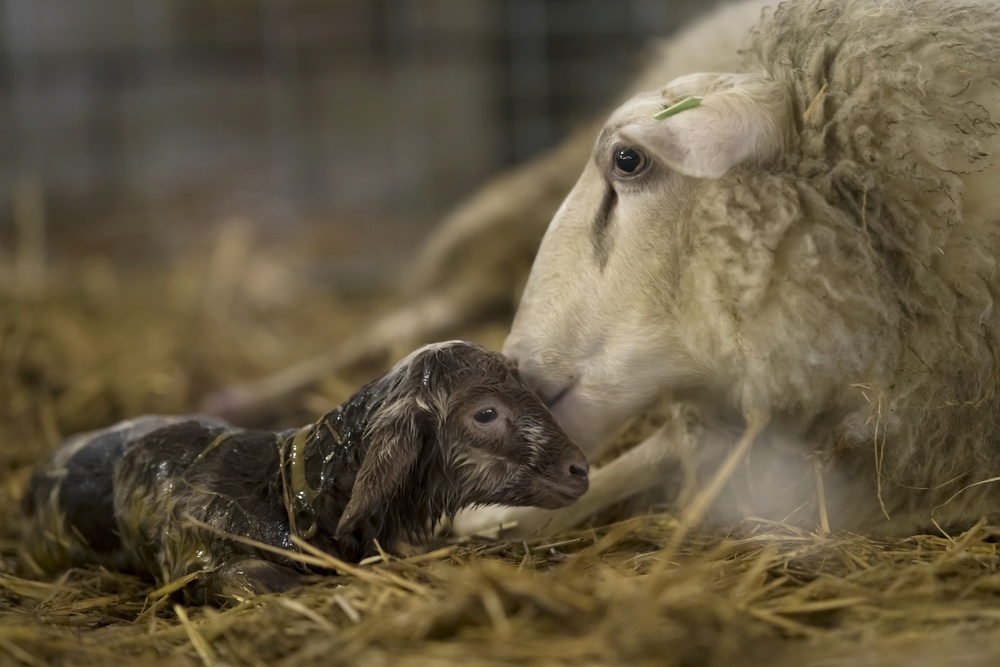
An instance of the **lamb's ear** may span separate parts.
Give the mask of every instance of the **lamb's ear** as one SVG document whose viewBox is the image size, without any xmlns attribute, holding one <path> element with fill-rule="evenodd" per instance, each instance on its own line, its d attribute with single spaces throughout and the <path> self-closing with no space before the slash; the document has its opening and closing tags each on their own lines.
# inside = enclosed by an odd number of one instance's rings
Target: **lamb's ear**
<svg viewBox="0 0 1000 667">
<path fill-rule="evenodd" d="M 424 424 L 426 415 L 414 397 L 395 402 L 369 424 L 365 437 L 369 443 L 365 456 L 355 480 L 350 499 L 338 523 L 335 537 L 339 538 L 351 532 L 361 522 L 383 509 L 400 489 L 418 461 L 426 434 Z"/>
<path fill-rule="evenodd" d="M 717 179 L 734 167 L 751 160 L 762 164 L 772 160 L 782 151 L 789 115 L 788 95 L 783 86 L 756 75 L 717 75 L 715 85 L 704 94 L 699 105 L 662 119 L 624 127 L 620 133 L 623 139 L 644 151 L 653 159 L 677 173 L 696 178 Z M 674 96 L 673 83 L 666 91 Z"/>
</svg>

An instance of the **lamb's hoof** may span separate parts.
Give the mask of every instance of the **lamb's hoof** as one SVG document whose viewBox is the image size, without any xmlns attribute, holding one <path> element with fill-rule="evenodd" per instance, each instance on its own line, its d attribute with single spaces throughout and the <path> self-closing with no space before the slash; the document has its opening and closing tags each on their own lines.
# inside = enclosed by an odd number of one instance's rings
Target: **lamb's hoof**
<svg viewBox="0 0 1000 667">
<path fill-rule="evenodd" d="M 204 585 L 205 590 L 214 601 L 222 603 L 244 600 L 260 594 L 284 592 L 301 585 L 301 574 L 287 567 L 255 558 L 246 558 L 228 562 L 207 576 Z"/>
</svg>

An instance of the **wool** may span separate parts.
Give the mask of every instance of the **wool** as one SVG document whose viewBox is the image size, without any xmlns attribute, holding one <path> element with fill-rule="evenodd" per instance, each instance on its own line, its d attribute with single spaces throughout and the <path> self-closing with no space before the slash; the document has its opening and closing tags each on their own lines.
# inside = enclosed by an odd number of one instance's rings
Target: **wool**
<svg viewBox="0 0 1000 667">
<path fill-rule="evenodd" d="M 995 84 L 1000 62 L 1000 12 L 994 2 L 807 2 L 783 5 L 755 31 L 745 62 L 787 85 L 797 126 L 782 167 L 761 176 L 755 191 L 765 195 L 771 178 L 791 187 L 780 199 L 800 204 L 789 223 L 791 247 L 774 249 L 775 266 L 758 263 L 752 273 L 771 286 L 743 310 L 744 338 L 770 352 L 744 379 L 744 393 L 767 396 L 772 410 L 790 410 L 807 425 L 833 410 L 841 416 L 838 424 L 813 433 L 811 445 L 829 453 L 846 437 L 851 453 L 839 463 L 871 482 L 876 465 L 875 443 L 881 439 L 879 462 L 882 505 L 890 519 L 917 510 L 917 523 L 927 523 L 932 510 L 964 487 L 1000 475 L 1000 435 L 997 356 L 1000 332 L 993 314 L 993 297 L 1000 289 L 996 264 L 1000 243 L 997 193 L 981 191 L 998 177 L 1000 94 Z M 987 484 L 966 490 L 933 518 L 967 521 L 1000 511 L 1000 486 Z M 762 229 L 782 216 L 756 216 Z M 805 120 L 804 112 L 818 96 L 822 100 Z M 810 272 L 794 264 L 815 264 Z"/>
</svg>

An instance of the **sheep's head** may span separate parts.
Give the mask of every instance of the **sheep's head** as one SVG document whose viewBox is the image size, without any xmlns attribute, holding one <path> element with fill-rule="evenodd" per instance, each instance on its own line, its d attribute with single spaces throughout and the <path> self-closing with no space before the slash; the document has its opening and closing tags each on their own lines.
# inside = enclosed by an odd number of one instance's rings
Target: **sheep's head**
<svg viewBox="0 0 1000 667">
<path fill-rule="evenodd" d="M 686 294 L 701 289 L 697 281 L 712 281 L 712 274 L 691 271 L 689 257 L 698 251 L 700 221 L 693 205 L 706 199 L 702 193 L 742 165 L 766 165 L 781 154 L 787 133 L 788 99 L 782 86 L 757 75 L 701 74 L 679 78 L 660 91 L 638 95 L 614 112 L 601 132 L 583 174 L 555 216 L 543 240 L 504 349 L 551 408 L 570 436 L 592 455 L 597 455 L 628 419 L 669 389 L 707 382 L 725 382 L 712 355 L 706 352 L 690 320 L 709 317 L 695 303 L 685 302 Z M 660 120 L 653 116 L 688 96 L 700 96 L 700 104 Z"/>
<path fill-rule="evenodd" d="M 515 366 L 504 356 L 469 343 L 455 341 L 424 346 L 402 361 L 383 378 L 385 399 L 368 424 L 365 437 L 371 441 L 338 531 L 341 535 L 358 522 L 407 492 L 416 500 L 450 513 L 467 506 L 493 504 L 558 508 L 572 503 L 588 489 L 588 467 L 585 453 L 571 441 L 533 390 L 522 380 Z"/>
</svg>

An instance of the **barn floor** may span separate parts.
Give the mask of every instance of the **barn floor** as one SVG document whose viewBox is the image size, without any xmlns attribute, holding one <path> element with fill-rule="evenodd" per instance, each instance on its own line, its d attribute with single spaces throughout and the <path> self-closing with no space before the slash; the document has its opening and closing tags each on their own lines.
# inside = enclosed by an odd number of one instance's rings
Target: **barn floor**
<svg viewBox="0 0 1000 667">
<path fill-rule="evenodd" d="M 224 233 L 221 241 L 166 267 L 121 269 L 101 260 L 68 261 L 47 269 L 45 290 L 27 294 L 12 290 L 12 257 L 0 259 L 0 665 L 435 665 L 618 665 L 959 666 L 1000 665 L 1000 529 L 980 525 L 965 535 L 879 540 L 854 535 L 813 533 L 751 520 L 725 533 L 691 532 L 678 548 L 665 550 L 678 524 L 669 513 L 543 539 L 432 545 L 427 553 L 408 559 L 389 558 L 280 596 L 265 596 L 226 610 L 182 608 L 173 597 L 132 578 L 96 570 L 70 572 L 57 579 L 36 579 L 18 553 L 17 502 L 31 466 L 54 448 L 62 436 L 136 414 L 192 410 L 209 390 L 259 375 L 325 349 L 357 326 L 380 304 L 372 299 L 340 299 L 300 278 L 302 247 L 261 247 Z M 300 423 L 344 398 L 378 367 L 344 373 L 259 419 L 270 426 Z M 491 346 L 503 340 L 503 322 L 465 333 Z"/>
</svg>

